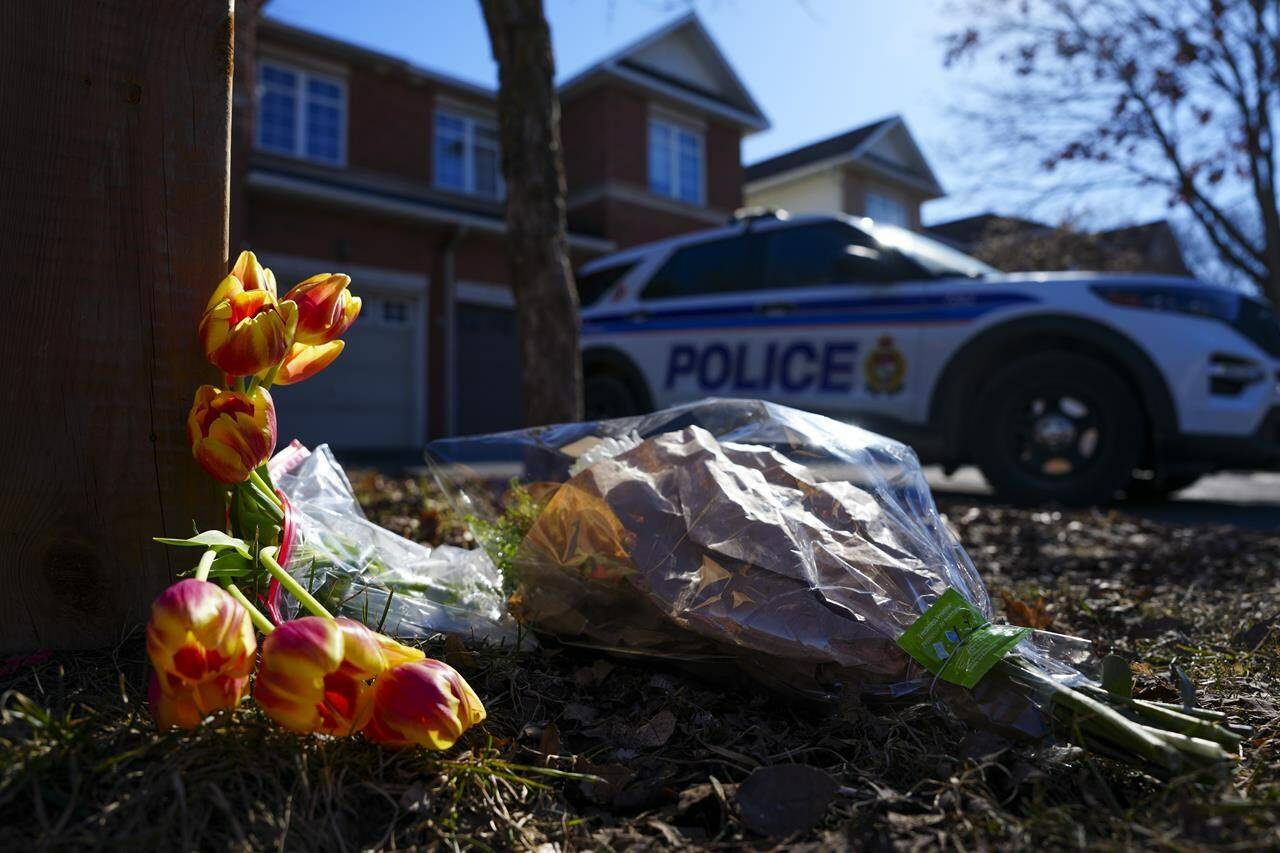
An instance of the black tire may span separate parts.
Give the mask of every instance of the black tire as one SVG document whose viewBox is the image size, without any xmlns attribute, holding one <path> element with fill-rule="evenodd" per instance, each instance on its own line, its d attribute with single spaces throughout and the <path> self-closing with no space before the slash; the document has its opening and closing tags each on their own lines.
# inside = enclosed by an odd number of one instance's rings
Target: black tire
<svg viewBox="0 0 1280 853">
<path fill-rule="evenodd" d="M 1134 392 L 1119 375 L 1095 358 L 1067 352 L 1050 352 L 1021 358 L 997 371 L 979 390 L 969 420 L 970 445 L 979 468 L 1000 497 L 1018 504 L 1051 503 L 1078 505 L 1113 502 L 1130 483 L 1145 447 L 1145 421 Z"/>
<path fill-rule="evenodd" d="M 592 421 L 632 416 L 643 413 L 643 408 L 638 396 L 627 381 L 614 373 L 605 371 L 593 371 L 584 378 L 584 407 L 587 420 Z"/>
</svg>

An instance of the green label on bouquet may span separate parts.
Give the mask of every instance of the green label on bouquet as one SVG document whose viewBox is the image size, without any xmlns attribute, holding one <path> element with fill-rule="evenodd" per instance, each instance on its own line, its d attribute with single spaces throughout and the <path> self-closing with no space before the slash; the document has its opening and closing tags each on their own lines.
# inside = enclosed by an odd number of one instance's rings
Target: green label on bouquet
<svg viewBox="0 0 1280 853">
<path fill-rule="evenodd" d="M 985 674 L 1032 629 L 1007 625 L 995 625 L 989 622 L 978 609 L 952 588 L 948 588 L 936 602 L 909 627 L 898 640 L 898 644 L 915 660 L 944 680 L 968 688 L 975 686 Z"/>
</svg>

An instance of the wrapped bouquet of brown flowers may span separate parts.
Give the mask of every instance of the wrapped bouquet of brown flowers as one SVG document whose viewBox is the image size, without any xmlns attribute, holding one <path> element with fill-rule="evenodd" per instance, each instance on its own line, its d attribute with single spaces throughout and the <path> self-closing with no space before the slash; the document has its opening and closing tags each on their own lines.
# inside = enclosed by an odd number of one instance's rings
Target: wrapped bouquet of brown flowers
<svg viewBox="0 0 1280 853">
<path fill-rule="evenodd" d="M 940 518 L 913 451 L 897 442 L 834 420 L 759 401 L 710 400 L 635 418 L 558 426 L 434 443 L 429 454 L 438 477 L 504 573 L 512 614 L 529 629 L 565 642 L 620 653 L 736 667 L 774 686 L 829 699 L 852 693 L 867 699 L 937 701 L 965 720 L 1011 737 L 1045 740 L 1056 737 L 1166 777 L 1226 764 L 1241 741 L 1214 712 L 1143 702 L 1119 690 L 1105 690 L 1077 669 L 1088 657 L 1084 641 L 995 623 L 986 587 L 963 549 Z"/>
</svg>

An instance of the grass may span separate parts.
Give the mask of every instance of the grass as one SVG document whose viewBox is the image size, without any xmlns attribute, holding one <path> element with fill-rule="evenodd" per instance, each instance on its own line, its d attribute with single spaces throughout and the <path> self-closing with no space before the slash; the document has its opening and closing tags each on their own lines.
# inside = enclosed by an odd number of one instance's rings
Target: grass
<svg viewBox="0 0 1280 853">
<path fill-rule="evenodd" d="M 249 704 L 190 733 L 157 735 L 143 707 L 146 665 L 140 634 L 108 651 L 11 659 L 0 672 L 0 846 L 4 848 L 353 849 L 408 846 L 525 850 L 548 842 L 565 848 L 829 846 L 965 850 L 1012 847 L 1195 850 L 1280 848 L 1280 533 L 1162 525 L 1111 512 L 1034 512 L 953 501 L 943 508 L 1009 616 L 1096 640 L 1099 649 L 1135 659 L 1135 692 L 1144 698 L 1179 701 L 1170 666 L 1183 669 L 1199 688 L 1199 702 L 1255 727 L 1231 778 L 1208 785 L 1180 779 L 1165 785 L 1104 761 L 1088 761 L 1060 748 L 1022 749 L 966 728 L 927 704 L 875 712 L 852 700 L 837 714 L 785 702 L 748 684 L 723 685 L 661 665 L 612 660 L 577 650 L 547 647 L 531 654 L 434 640 L 425 649 L 459 667 L 487 704 L 491 718 L 449 753 L 389 752 L 362 741 L 294 737 L 275 728 Z M 821 823 L 791 839 L 763 839 L 746 829 L 736 789 L 756 767 L 795 762 L 823 769 L 840 786 Z M 362 499 L 375 520 L 416 538 L 464 543 L 468 537 L 428 487 L 415 479 L 357 477 Z"/>
</svg>

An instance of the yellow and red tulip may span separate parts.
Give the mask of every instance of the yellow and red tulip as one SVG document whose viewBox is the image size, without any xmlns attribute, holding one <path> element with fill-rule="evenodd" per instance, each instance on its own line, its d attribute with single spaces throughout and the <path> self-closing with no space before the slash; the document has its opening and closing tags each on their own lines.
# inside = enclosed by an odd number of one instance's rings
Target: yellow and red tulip
<svg viewBox="0 0 1280 853">
<path fill-rule="evenodd" d="M 350 619 L 313 616 L 287 621 L 265 638 L 253 695 L 258 704 L 269 717 L 289 730 L 299 733 L 315 732 L 343 736 L 354 734 L 367 724 L 372 708 L 372 697 L 369 682 L 397 664 L 421 658 L 422 653 L 399 644 Z"/>
<path fill-rule="evenodd" d="M 153 671 L 150 680 L 148 694 L 148 705 L 157 727 L 162 730 L 174 728 L 193 729 L 206 717 L 218 710 L 234 708 L 240 703 L 247 689 L 249 680 L 248 676 L 236 678 L 221 676 L 205 682 L 194 688 L 178 688 L 166 693 L 162 688 L 159 676 Z"/>
<path fill-rule="evenodd" d="M 230 294 L 214 303 L 204 314 L 199 327 L 199 337 L 208 360 L 225 373 L 232 376 L 244 376 L 258 374 L 278 364 L 284 357 L 293 341 L 297 320 L 297 306 L 291 301 L 278 302 L 267 290 L 246 290 L 234 292 L 238 278 L 229 275 L 219 290 L 231 281 Z"/>
<path fill-rule="evenodd" d="M 243 250 L 237 259 L 229 275 L 218 285 L 206 306 L 206 313 L 224 299 L 249 291 L 265 291 L 274 301 L 278 295 L 275 276 L 271 270 L 262 266 L 252 252 Z"/>
<path fill-rule="evenodd" d="M 281 385 L 295 384 L 311 377 L 325 368 L 334 361 L 343 350 L 345 343 L 341 340 L 335 340 L 321 344 L 295 344 L 290 348 L 274 378 L 274 384 Z"/>
<path fill-rule="evenodd" d="M 277 295 L 276 279 L 272 271 L 262 266 L 252 251 L 241 251 L 230 273 L 241 281 L 245 290 L 263 290 L 271 294 L 273 298 Z"/>
<path fill-rule="evenodd" d="M 295 341 L 304 344 L 323 344 L 336 340 L 352 325 L 361 310 L 361 300 L 349 292 L 350 278 L 344 274 L 323 273 L 311 277 L 296 285 L 286 294 L 285 299 L 297 304 L 298 314 Z"/>
<path fill-rule="evenodd" d="M 267 461 L 275 447 L 277 432 L 274 404 L 269 393 L 260 387 L 248 394 L 204 385 L 198 389 L 187 420 L 188 433 L 194 457 L 207 472 L 221 482 L 229 484 L 245 482 L 252 471 Z"/>
<path fill-rule="evenodd" d="M 212 711 L 235 706 L 240 700 L 255 662 L 256 638 L 248 613 L 234 598 L 216 585 L 203 580 L 187 579 L 171 585 L 154 601 L 146 632 L 148 654 L 154 668 L 155 688 L 163 696 L 152 699 L 153 712 L 162 727 L 177 725 L 189 728 Z"/>
<path fill-rule="evenodd" d="M 450 748 L 466 730 L 484 720 L 487 714 L 481 701 L 463 677 L 449 665 L 434 659 L 425 659 L 400 665 L 383 674 L 374 684 L 372 717 L 365 731 L 366 737 L 389 746 L 404 746 L 417 745 L 438 750 Z"/>
</svg>

